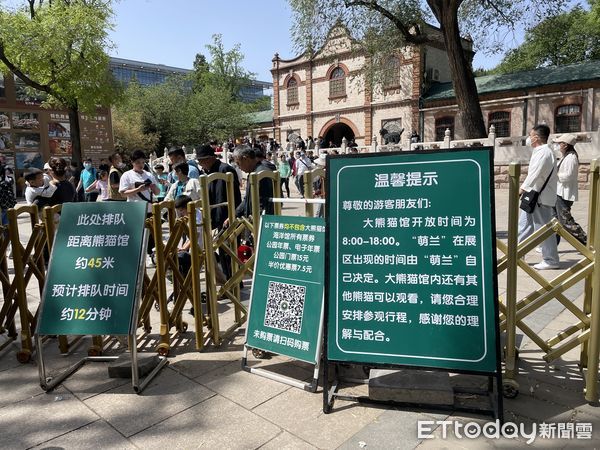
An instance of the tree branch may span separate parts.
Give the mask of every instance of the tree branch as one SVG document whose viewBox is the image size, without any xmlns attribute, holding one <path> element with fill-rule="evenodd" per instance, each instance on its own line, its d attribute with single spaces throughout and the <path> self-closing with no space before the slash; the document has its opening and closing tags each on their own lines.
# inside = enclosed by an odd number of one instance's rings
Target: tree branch
<svg viewBox="0 0 600 450">
<path fill-rule="evenodd" d="M 514 28 L 514 21 L 509 18 L 495 3 L 494 1 L 486 0 L 482 0 L 483 5 L 488 7 L 494 10 L 498 15 L 502 17 L 505 22 Z"/>
<path fill-rule="evenodd" d="M 344 5 L 348 8 L 355 6 L 363 7 L 377 12 L 391 21 L 404 37 L 407 42 L 415 44 L 423 43 L 429 41 L 426 37 L 420 34 L 412 34 L 410 31 L 410 24 L 406 24 L 390 11 L 381 5 L 375 0 L 344 0 Z"/>
<path fill-rule="evenodd" d="M 0 41 L 0 60 L 10 71 L 12 73 L 22 80 L 26 85 L 30 87 L 46 93 L 54 97 L 58 100 L 66 105 L 70 104 L 64 97 L 60 95 L 53 89 L 47 85 L 41 84 L 33 80 L 25 74 L 10 61 L 5 54 L 4 46 Z"/>
<path fill-rule="evenodd" d="M 29 5 L 30 18 L 33 20 L 35 17 L 35 0 L 27 0 Z"/>
</svg>

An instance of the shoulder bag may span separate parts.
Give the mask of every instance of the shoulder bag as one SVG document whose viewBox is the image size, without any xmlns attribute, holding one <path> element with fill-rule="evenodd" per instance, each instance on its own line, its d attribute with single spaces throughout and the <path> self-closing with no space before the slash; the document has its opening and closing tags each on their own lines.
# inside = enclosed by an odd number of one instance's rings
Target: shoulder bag
<svg viewBox="0 0 600 450">
<path fill-rule="evenodd" d="M 543 185 L 540 192 L 533 190 L 525 192 L 521 195 L 520 202 L 520 209 L 530 214 L 534 211 L 537 205 L 539 196 L 541 192 L 546 186 L 554 170 L 554 166 L 552 170 L 548 176 Z"/>
</svg>

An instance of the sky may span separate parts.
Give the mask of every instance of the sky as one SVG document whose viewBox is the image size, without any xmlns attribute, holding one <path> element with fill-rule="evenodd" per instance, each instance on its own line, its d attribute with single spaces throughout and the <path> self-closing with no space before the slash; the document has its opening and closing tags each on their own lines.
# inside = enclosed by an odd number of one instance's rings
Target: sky
<svg viewBox="0 0 600 450">
<path fill-rule="evenodd" d="M 272 58 L 277 51 L 284 60 L 296 56 L 290 34 L 292 22 L 292 13 L 287 0 L 121 0 L 114 5 L 115 19 L 115 28 L 110 37 L 116 48 L 110 51 L 111 56 L 191 69 L 196 53 L 208 54 L 205 45 L 212 42 L 212 35 L 219 33 L 227 50 L 239 43 L 245 56 L 244 67 L 255 74 L 257 79 L 264 81 L 273 81 L 270 72 Z M 474 68 L 492 68 L 500 61 L 500 56 L 487 57 L 479 51 L 474 60 Z"/>
<path fill-rule="evenodd" d="M 226 51 L 239 43 L 245 57 L 244 66 L 247 70 L 256 74 L 257 79 L 264 81 L 273 81 L 270 72 L 272 58 L 277 51 L 282 58 L 289 58 L 295 55 L 290 37 L 291 11 L 286 0 L 122 0 L 114 5 L 115 19 L 115 28 L 110 37 L 116 48 L 110 51 L 111 56 L 191 69 L 196 53 L 202 53 L 209 56 L 205 45 L 211 43 L 213 34 L 221 34 Z"/>
</svg>

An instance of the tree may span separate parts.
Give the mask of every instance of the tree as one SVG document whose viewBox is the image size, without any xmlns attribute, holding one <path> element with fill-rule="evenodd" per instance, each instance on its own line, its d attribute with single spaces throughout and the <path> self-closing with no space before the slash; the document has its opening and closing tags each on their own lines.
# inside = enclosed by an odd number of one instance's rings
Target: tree
<svg viewBox="0 0 600 450">
<path fill-rule="evenodd" d="M 493 71 L 497 73 L 508 73 L 533 69 L 546 66 L 556 66 L 600 59 L 600 0 L 589 0 L 590 11 L 587 11 L 578 5 L 571 11 L 546 19 L 526 32 L 524 43 L 517 48 L 508 52 L 501 63 Z"/>
<path fill-rule="evenodd" d="M 222 35 L 216 34 L 212 36 L 213 40 L 212 44 L 206 44 L 210 57 L 209 70 L 203 73 L 208 79 L 206 83 L 230 93 L 233 98 L 239 100 L 240 96 L 240 91 L 243 86 L 248 85 L 256 75 L 245 70 L 242 65 L 244 57 L 240 49 L 240 44 L 236 44 L 232 49 L 226 50 L 222 41 Z M 201 65 L 198 67 L 202 69 L 205 67 Z"/>
<path fill-rule="evenodd" d="M 250 82 L 253 75 L 242 68 L 243 55 L 236 44 L 232 50 L 226 50 L 219 35 L 214 35 L 212 44 L 207 46 L 211 56 L 210 64 L 202 53 L 196 55 L 193 72 L 187 77 L 175 75 L 160 85 L 145 87 L 133 82 L 128 85 L 124 95 L 124 100 L 116 106 L 114 114 L 118 121 L 126 118 L 138 124 L 142 133 L 149 136 L 149 142 L 156 151 L 174 145 L 184 145 L 191 146 L 215 139 L 223 140 L 247 130 L 250 125 L 247 113 L 255 111 L 264 106 L 265 101 L 259 101 L 254 104 L 247 104 L 239 101 L 240 88 Z M 115 126 L 115 136 L 117 141 L 132 140 L 131 131 Z"/>
<path fill-rule="evenodd" d="M 79 112 L 94 112 L 99 105 L 108 106 L 120 94 L 109 70 L 109 60 L 106 50 L 110 45 L 107 32 L 110 26 L 112 11 L 109 0 L 63 0 L 43 1 L 27 0 L 25 6 L 15 9 L 0 6 L 0 66 L 1 71 L 7 69 L 31 88 L 48 94 L 45 104 L 68 109 L 74 161 L 80 163 L 82 158 L 81 152 Z"/>
<path fill-rule="evenodd" d="M 143 94 L 142 87 L 136 82 L 130 82 L 122 97 L 120 102 L 112 108 L 112 121 L 115 146 L 118 150 L 125 153 L 129 153 L 136 148 L 151 149 L 157 149 L 159 146 L 160 137 L 158 133 L 152 132 L 148 132 L 144 124 L 144 116 L 141 99 Z"/>
<path fill-rule="evenodd" d="M 424 23 L 437 21 L 448 56 L 450 71 L 459 111 L 459 117 L 465 130 L 466 138 L 477 138 L 487 135 L 481 111 L 469 55 L 464 52 L 461 36 L 469 34 L 479 37 L 478 46 L 495 52 L 501 49 L 506 36 L 506 31 L 524 23 L 528 24 L 563 10 L 568 0 L 427 0 L 423 2 L 419 0 L 289 0 L 296 17 L 292 33 L 299 48 L 311 54 L 324 41 L 326 34 L 335 22 L 343 24 L 360 43 L 360 50 L 366 53 L 371 64 L 381 62 L 390 49 L 409 44 L 418 45 L 430 42 L 436 38 L 425 31 Z"/>
<path fill-rule="evenodd" d="M 185 143 L 182 136 L 186 121 L 184 114 L 190 95 L 189 81 L 186 77 L 174 75 L 168 78 L 165 83 L 146 87 L 138 87 L 137 91 L 131 91 L 136 88 L 131 83 L 127 93 L 135 92 L 133 99 L 133 104 L 142 116 L 142 128 L 144 133 L 157 135 L 159 149 Z"/>
<path fill-rule="evenodd" d="M 205 86 L 207 84 L 210 70 L 210 66 L 205 56 L 201 53 L 197 53 L 193 65 L 193 87 L 194 91 L 202 90 Z"/>
</svg>

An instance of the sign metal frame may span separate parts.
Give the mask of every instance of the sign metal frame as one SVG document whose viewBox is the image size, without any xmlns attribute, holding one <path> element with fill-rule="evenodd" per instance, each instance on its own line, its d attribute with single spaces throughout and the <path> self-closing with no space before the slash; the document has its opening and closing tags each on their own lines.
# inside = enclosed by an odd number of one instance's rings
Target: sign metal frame
<svg viewBox="0 0 600 450">
<path fill-rule="evenodd" d="M 329 314 L 330 301 L 329 295 L 332 281 L 330 271 L 326 269 L 325 280 L 325 305 L 323 333 L 324 338 L 323 353 L 323 412 L 327 414 L 332 412 L 336 399 L 369 404 L 381 404 L 422 409 L 433 409 L 489 415 L 503 423 L 503 412 L 502 379 L 499 322 L 497 267 L 495 263 L 497 259 L 494 186 L 493 185 L 493 147 L 487 147 L 447 149 L 433 151 L 427 150 L 411 151 L 410 154 L 447 154 L 475 150 L 489 151 L 490 207 L 491 215 L 490 220 L 492 249 L 492 279 L 494 319 L 493 330 L 487 330 L 495 333 L 495 368 L 492 372 L 419 365 L 367 362 L 357 360 L 330 360 L 328 353 L 328 340 L 335 337 L 329 336 L 329 322 L 336 319 Z M 487 397 L 489 401 L 489 408 L 470 407 L 458 404 L 455 398 L 455 405 L 409 403 L 386 400 L 375 400 L 365 396 L 348 395 L 339 392 L 343 379 L 338 372 L 340 363 L 380 369 L 400 369 L 423 370 L 487 377 L 487 389 L 478 389 L 455 387 L 454 394 L 466 393 Z M 345 159 L 349 160 L 395 156 L 406 156 L 410 153 L 400 151 L 372 154 L 331 155 L 327 159 L 327 192 L 331 194 L 334 177 L 330 170 L 330 159 Z M 330 259 L 331 240 L 336 238 L 331 231 L 331 206 L 326 211 L 325 259 L 328 266 Z M 330 196 L 327 201 L 332 201 Z"/>
<path fill-rule="evenodd" d="M 128 335 L 128 344 L 131 354 L 132 386 L 135 393 L 141 394 L 145 388 L 159 372 L 162 368 L 168 364 L 168 358 L 159 355 L 159 362 L 153 370 L 141 380 L 139 376 L 139 367 L 137 347 L 137 322 L 141 297 L 145 264 L 145 250 L 149 237 L 148 230 L 144 227 L 142 242 L 139 252 L 134 301 Z M 108 362 L 117 360 L 120 356 L 86 356 L 54 376 L 48 376 L 44 359 L 42 341 L 44 335 L 38 333 L 38 329 L 36 328 L 35 338 L 40 387 L 47 392 L 51 391 L 88 362 Z M 40 304 L 40 317 L 44 306 L 46 289 L 48 289 L 48 276 Z M 49 268 L 54 256 L 56 243 L 50 255 Z"/>
<path fill-rule="evenodd" d="M 323 351 L 324 313 L 325 307 L 324 298 L 325 295 L 323 291 L 321 303 L 321 308 L 319 322 L 319 327 L 316 340 L 317 344 L 317 348 L 315 351 L 315 360 L 313 374 L 312 378 L 310 382 L 303 381 L 262 368 L 249 366 L 247 361 L 248 349 L 248 340 L 249 326 L 246 327 L 245 338 L 242 360 L 242 369 L 247 372 L 251 373 L 313 393 L 317 390 Z M 252 307 L 252 300 L 254 292 L 256 278 L 258 274 L 256 267 L 258 260 L 258 249 L 257 251 L 255 269 L 253 272 L 250 296 L 251 301 L 248 310 L 248 325 L 250 321 Z M 257 243 L 256 248 L 259 249 L 263 230 L 261 226 L 258 232 Z M 251 348 L 268 352 L 272 351 L 255 346 Z M 284 218 L 289 216 L 274 216 Z M 326 252 L 326 248 L 323 248 L 323 252 Z M 273 202 L 278 199 L 272 199 Z"/>
</svg>

